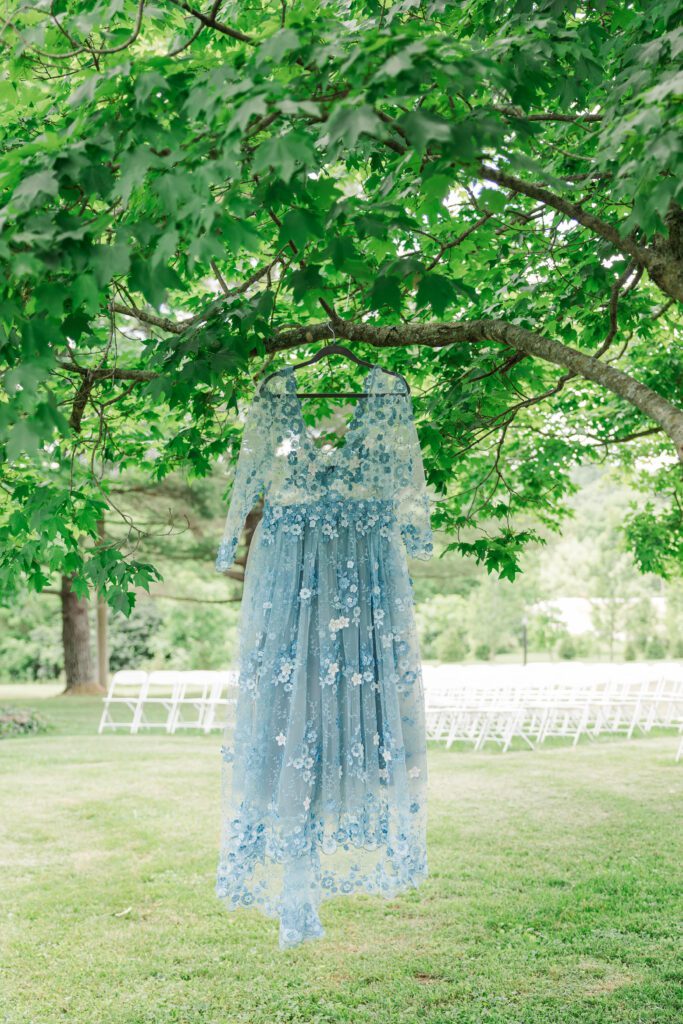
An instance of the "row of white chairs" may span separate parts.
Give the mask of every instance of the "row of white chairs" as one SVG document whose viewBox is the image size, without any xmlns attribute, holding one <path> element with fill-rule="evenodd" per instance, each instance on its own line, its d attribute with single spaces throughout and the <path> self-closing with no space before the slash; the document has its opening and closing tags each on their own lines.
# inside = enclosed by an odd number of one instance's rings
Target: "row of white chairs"
<svg viewBox="0 0 683 1024">
<path fill-rule="evenodd" d="M 464 685 L 475 684 L 511 685 L 518 682 L 528 685 L 541 684 L 545 686 L 563 683 L 572 686 L 589 679 L 595 684 L 615 683 L 622 684 L 626 682 L 638 683 L 664 679 L 671 682 L 683 681 L 683 660 L 673 661 L 657 660 L 625 663 L 568 661 L 556 662 L 540 662 L 504 664 L 490 662 L 469 664 L 457 663 L 423 664 L 422 673 L 426 685 L 441 683 Z"/>
<path fill-rule="evenodd" d="M 607 665 L 583 665 L 578 673 L 555 675 L 556 665 L 545 665 L 545 674 L 537 666 L 424 666 L 427 737 L 450 746 L 462 740 L 478 750 L 492 742 L 506 752 L 516 738 L 532 748 L 552 737 L 569 738 L 575 746 L 584 735 L 594 738 L 604 733 L 632 736 L 638 731 L 645 734 L 657 727 L 680 729 L 681 737 L 675 760 L 683 758 L 683 665 L 674 664 L 678 674 L 655 662 L 651 671 L 640 664 L 640 678 L 633 672 L 610 671 Z M 152 671 L 126 670 L 114 673 L 105 699 L 98 731 L 123 730 L 133 733 L 156 729 L 171 733 L 188 728 L 207 732 L 223 729 L 230 710 L 236 704 L 238 676 L 235 671 Z M 615 670 L 629 669 L 633 666 L 614 666 Z"/>
<path fill-rule="evenodd" d="M 98 731 L 113 730 L 125 730 L 132 733 L 157 729 L 171 734 L 183 729 L 197 729 L 206 733 L 223 729 L 229 708 L 237 702 L 237 673 L 230 671 L 176 671 L 164 670 L 148 672 L 140 670 L 121 670 L 112 676 L 107 694 L 103 699 L 103 709 Z"/>
<path fill-rule="evenodd" d="M 447 748 L 462 740 L 480 750 L 491 741 L 506 752 L 516 738 L 532 748 L 552 737 L 569 738 L 575 746 L 583 735 L 595 738 L 602 734 L 620 734 L 630 738 L 637 732 L 646 734 L 656 727 L 683 729 L 683 672 L 678 664 L 675 672 L 663 670 L 659 663 L 649 670 L 641 664 L 639 675 L 634 672 L 604 671 L 605 665 L 582 665 L 580 671 L 557 679 L 547 665 L 545 679 L 540 671 L 508 673 L 508 666 L 496 666 L 497 671 L 486 674 L 476 671 L 481 667 L 450 666 L 450 673 L 427 671 L 425 675 L 427 734 L 431 740 L 445 741 Z M 683 738 L 676 758 L 683 756 Z M 625 666 L 613 666 L 618 671 Z"/>
</svg>

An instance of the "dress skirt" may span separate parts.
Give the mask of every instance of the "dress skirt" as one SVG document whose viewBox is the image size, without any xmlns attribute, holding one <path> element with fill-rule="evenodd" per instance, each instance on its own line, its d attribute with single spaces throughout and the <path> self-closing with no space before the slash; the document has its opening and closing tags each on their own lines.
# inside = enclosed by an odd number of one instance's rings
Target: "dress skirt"
<svg viewBox="0 0 683 1024">
<path fill-rule="evenodd" d="M 423 686 L 406 554 L 391 500 L 339 500 L 329 497 L 309 503 L 268 504 L 254 533 L 246 569 L 240 629 L 239 686 L 235 716 L 226 725 L 223 748 L 223 821 L 216 891 L 228 910 L 251 906 L 280 921 L 281 949 L 324 934 L 318 913 L 321 900 L 342 894 L 367 893 L 391 897 L 420 883 L 427 875 L 426 836 L 426 760 Z"/>
</svg>

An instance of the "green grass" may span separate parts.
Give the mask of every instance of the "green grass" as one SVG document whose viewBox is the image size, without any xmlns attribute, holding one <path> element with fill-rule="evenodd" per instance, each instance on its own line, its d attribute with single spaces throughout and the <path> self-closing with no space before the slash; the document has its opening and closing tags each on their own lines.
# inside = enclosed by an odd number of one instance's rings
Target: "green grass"
<svg viewBox="0 0 683 1024">
<path fill-rule="evenodd" d="M 429 879 L 420 890 L 390 901 L 364 896 L 329 901 L 321 909 L 327 938 L 283 953 L 277 947 L 277 923 L 248 910 L 228 915 L 212 893 L 218 836 L 219 736 L 94 735 L 100 708 L 97 700 L 56 698 L 35 703 L 56 726 L 51 735 L 0 741 L 2 859 L 0 1022 L 13 1024 L 369 1024 L 680 1024 L 683 1014 L 681 963 L 681 765 L 674 765 L 675 737 L 609 742 L 501 755 L 430 751 Z"/>
</svg>

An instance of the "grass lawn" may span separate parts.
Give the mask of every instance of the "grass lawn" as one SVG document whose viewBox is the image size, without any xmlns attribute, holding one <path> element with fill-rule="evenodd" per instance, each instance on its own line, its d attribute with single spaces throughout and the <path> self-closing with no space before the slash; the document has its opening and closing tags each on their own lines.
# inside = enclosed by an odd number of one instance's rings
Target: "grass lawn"
<svg viewBox="0 0 683 1024">
<path fill-rule="evenodd" d="M 248 910 L 228 915 L 212 892 L 218 838 L 219 736 L 95 735 L 99 701 L 55 698 L 34 702 L 56 726 L 48 736 L 0 741 L 2 901 L 1 907 L 0 1020 L 3 1024 L 290 1024 L 635 1024 L 679 1024 L 683 1019 L 681 882 L 683 857 L 681 818 L 683 764 L 674 764 L 675 737 L 610 741 L 502 755 L 430 751 L 430 878 L 421 889 L 391 901 L 365 896 L 341 898 L 322 905 L 327 938 L 283 953 L 277 948 L 277 923 Z"/>
</svg>

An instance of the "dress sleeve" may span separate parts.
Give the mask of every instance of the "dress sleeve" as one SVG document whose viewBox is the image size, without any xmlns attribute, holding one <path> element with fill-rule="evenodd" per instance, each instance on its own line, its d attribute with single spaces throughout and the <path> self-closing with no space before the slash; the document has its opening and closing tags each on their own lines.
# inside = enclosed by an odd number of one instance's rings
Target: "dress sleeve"
<svg viewBox="0 0 683 1024">
<path fill-rule="evenodd" d="M 396 488 L 394 498 L 397 517 L 401 534 L 409 556 L 425 560 L 429 559 L 433 552 L 430 501 L 427 488 L 420 445 L 413 418 L 411 395 L 406 395 L 400 417 L 399 436 L 396 451 Z"/>
<path fill-rule="evenodd" d="M 260 383 L 251 405 L 247 413 L 230 498 L 223 536 L 219 546 L 215 565 L 216 571 L 225 574 L 233 566 L 235 553 L 246 518 L 255 503 L 265 484 L 267 433 L 263 409 L 264 402 Z"/>
</svg>

